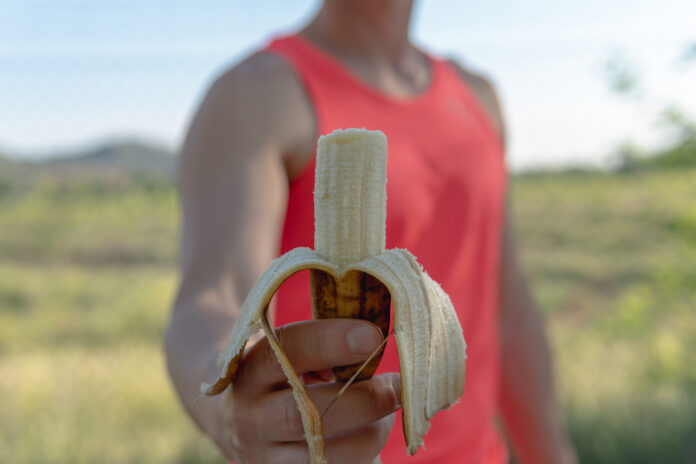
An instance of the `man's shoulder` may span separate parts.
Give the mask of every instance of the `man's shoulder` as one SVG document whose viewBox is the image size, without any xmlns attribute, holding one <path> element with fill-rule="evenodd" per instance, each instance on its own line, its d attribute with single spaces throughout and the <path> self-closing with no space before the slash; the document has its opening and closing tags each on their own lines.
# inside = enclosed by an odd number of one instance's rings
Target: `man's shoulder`
<svg viewBox="0 0 696 464">
<path fill-rule="evenodd" d="M 284 59 L 274 54 L 262 51 L 253 54 L 227 69 L 214 80 L 206 98 L 218 109 L 220 118 L 239 128 L 244 128 L 244 134 L 257 133 L 276 148 L 283 158 L 291 178 L 303 169 L 312 151 L 315 133 L 315 125 L 313 109 L 302 84 L 293 67 Z"/>
<path fill-rule="evenodd" d="M 495 123 L 501 136 L 505 138 L 505 120 L 498 93 L 492 79 L 483 73 L 464 66 L 455 60 L 448 60 L 459 75 L 474 92 Z"/>
<path fill-rule="evenodd" d="M 269 105 L 282 104 L 284 100 L 292 97 L 292 93 L 297 90 L 298 80 L 292 67 L 283 59 L 273 54 L 261 51 L 248 56 L 240 62 L 229 67 L 216 78 L 211 87 L 210 92 L 222 97 L 238 97 L 244 95 L 258 99 L 259 103 L 265 103 Z"/>
</svg>

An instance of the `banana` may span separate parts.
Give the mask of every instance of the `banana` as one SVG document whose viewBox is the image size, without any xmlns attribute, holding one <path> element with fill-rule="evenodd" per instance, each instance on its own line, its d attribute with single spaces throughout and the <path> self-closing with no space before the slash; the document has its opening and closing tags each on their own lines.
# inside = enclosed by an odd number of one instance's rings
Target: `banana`
<svg viewBox="0 0 696 464">
<path fill-rule="evenodd" d="M 456 403 L 464 390 L 466 345 L 455 311 L 447 294 L 422 268 L 411 253 L 403 249 L 385 250 L 386 226 L 386 177 L 387 141 L 383 132 L 360 129 L 339 130 L 318 139 L 314 199 L 315 217 L 315 250 L 304 247 L 294 249 L 274 260 L 254 285 L 243 304 L 225 349 L 218 357 L 219 376 L 213 384 L 201 384 L 201 392 L 208 395 L 220 394 L 233 380 L 247 340 L 260 330 L 264 332 L 288 379 L 301 414 L 312 464 L 326 463 L 321 416 L 279 344 L 269 320 L 267 308 L 275 292 L 286 279 L 300 270 L 310 269 L 312 309 L 314 318 L 350 317 L 370 320 L 379 326 L 386 338 L 389 328 L 389 306 L 393 299 L 393 332 L 396 340 L 402 380 L 403 429 L 409 455 L 415 454 L 429 428 L 429 421 L 435 413 Z M 365 366 L 344 366 L 333 369 L 338 380 L 367 379 L 373 374 L 381 358 L 381 349 Z"/>
</svg>

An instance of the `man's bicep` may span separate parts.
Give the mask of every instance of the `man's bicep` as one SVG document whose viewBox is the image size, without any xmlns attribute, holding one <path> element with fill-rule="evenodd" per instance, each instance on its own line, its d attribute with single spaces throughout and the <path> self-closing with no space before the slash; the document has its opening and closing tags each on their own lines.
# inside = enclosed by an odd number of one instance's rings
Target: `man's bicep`
<svg viewBox="0 0 696 464">
<path fill-rule="evenodd" d="M 217 288 L 234 298 L 243 297 L 261 272 L 276 253 L 285 210 L 287 191 L 287 176 L 274 138 L 272 121 L 265 120 L 262 99 L 253 100 L 256 89 L 242 77 L 231 76 L 227 82 L 218 81 L 209 92 L 193 122 L 183 147 L 180 170 L 180 187 L 183 218 L 182 239 L 182 286 L 179 297 L 191 297 L 206 289 Z"/>
</svg>

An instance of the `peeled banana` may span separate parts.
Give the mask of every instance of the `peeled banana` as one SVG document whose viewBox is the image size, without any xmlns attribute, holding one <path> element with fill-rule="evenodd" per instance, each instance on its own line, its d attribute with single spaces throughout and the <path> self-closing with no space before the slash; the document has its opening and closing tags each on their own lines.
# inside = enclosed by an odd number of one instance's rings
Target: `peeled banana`
<svg viewBox="0 0 696 464">
<path fill-rule="evenodd" d="M 212 385 L 202 384 L 201 391 L 209 396 L 221 393 L 233 380 L 247 340 L 259 330 L 263 330 L 287 377 L 300 411 L 313 464 L 326 463 L 321 417 L 278 342 L 268 318 L 267 308 L 275 292 L 288 277 L 301 270 L 310 269 L 312 306 L 314 318 L 352 317 L 370 320 L 379 326 L 386 338 L 389 328 L 389 306 L 393 299 L 393 330 L 397 345 L 402 381 L 403 428 L 409 454 L 415 454 L 429 428 L 429 420 L 436 412 L 454 405 L 463 392 L 465 372 L 466 346 L 457 317 L 448 295 L 428 275 L 406 249 L 385 250 L 387 141 L 383 132 L 360 129 L 339 130 L 319 138 L 317 149 L 314 201 L 315 221 L 315 249 L 296 248 L 274 260 L 253 287 L 243 304 L 225 349 L 218 357 L 219 377 Z M 344 366 L 333 369 L 338 380 L 369 378 L 373 374 L 381 357 L 381 351 L 365 366 Z"/>
</svg>

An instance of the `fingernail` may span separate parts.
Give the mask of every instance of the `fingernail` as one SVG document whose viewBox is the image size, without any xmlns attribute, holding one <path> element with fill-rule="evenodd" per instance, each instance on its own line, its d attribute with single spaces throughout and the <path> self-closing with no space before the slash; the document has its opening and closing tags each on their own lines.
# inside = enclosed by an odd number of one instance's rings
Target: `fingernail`
<svg viewBox="0 0 696 464">
<path fill-rule="evenodd" d="M 346 337 L 349 348 L 356 354 L 368 354 L 373 352 L 377 348 L 381 341 L 381 337 L 378 330 L 369 326 L 361 325 L 349 331 Z"/>
<path fill-rule="evenodd" d="M 401 395 L 401 378 L 399 374 L 394 374 L 391 379 L 391 384 L 394 391 L 396 402 L 396 406 L 397 408 L 402 406 Z"/>
</svg>

